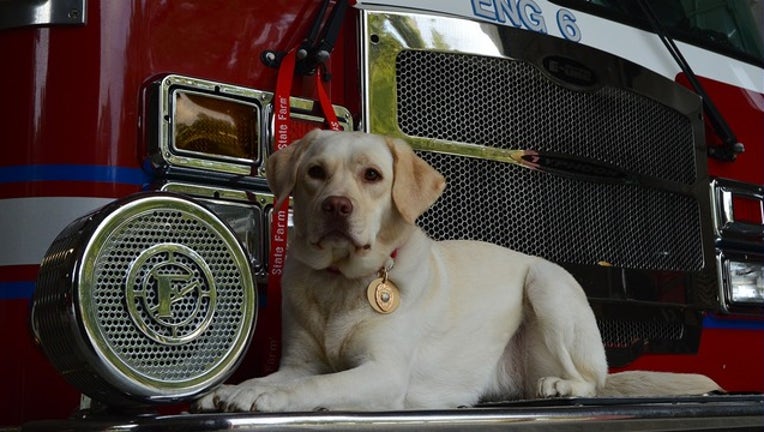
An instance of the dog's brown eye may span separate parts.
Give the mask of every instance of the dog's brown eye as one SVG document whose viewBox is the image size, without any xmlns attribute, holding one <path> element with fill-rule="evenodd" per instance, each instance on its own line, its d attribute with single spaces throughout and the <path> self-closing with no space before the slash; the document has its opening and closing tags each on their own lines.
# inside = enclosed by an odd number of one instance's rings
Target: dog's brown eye
<svg viewBox="0 0 764 432">
<path fill-rule="evenodd" d="M 377 170 L 372 168 L 369 168 L 365 170 L 364 175 L 364 179 L 369 182 L 376 182 L 381 180 L 382 179 L 382 175 Z"/>
<path fill-rule="evenodd" d="M 317 165 L 310 167 L 307 172 L 308 176 L 314 179 L 322 180 L 326 178 L 326 174 L 325 170 L 320 166 Z"/>
</svg>

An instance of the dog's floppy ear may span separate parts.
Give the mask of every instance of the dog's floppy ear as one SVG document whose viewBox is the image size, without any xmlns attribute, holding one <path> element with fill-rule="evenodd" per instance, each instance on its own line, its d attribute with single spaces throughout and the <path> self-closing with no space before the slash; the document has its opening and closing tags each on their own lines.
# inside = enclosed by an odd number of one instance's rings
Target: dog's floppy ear
<svg viewBox="0 0 764 432">
<path fill-rule="evenodd" d="M 409 223 L 413 224 L 417 218 L 429 208 L 439 197 L 445 188 L 446 183 L 444 177 L 424 160 L 418 157 L 404 141 L 398 139 L 386 138 L 387 143 L 392 153 L 394 160 L 394 176 L 392 190 L 393 201 L 402 217 Z"/>
<path fill-rule="evenodd" d="M 297 166 L 304 149 L 309 143 L 313 141 L 320 132 L 320 129 L 314 129 L 298 140 L 272 154 L 267 161 L 266 171 L 268 184 L 271 190 L 275 195 L 275 203 L 276 208 L 280 207 L 284 200 L 288 198 L 295 184 Z"/>
</svg>

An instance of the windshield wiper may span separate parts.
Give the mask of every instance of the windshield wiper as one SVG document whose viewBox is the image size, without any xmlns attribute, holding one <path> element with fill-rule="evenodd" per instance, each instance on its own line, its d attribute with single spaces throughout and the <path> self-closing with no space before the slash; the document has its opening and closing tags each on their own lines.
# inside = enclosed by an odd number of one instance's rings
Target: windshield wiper
<svg viewBox="0 0 764 432">
<path fill-rule="evenodd" d="M 636 0 L 648 21 L 687 78 L 694 90 L 702 99 L 704 111 L 715 132 L 722 140 L 722 146 L 708 146 L 708 156 L 724 161 L 734 161 L 738 155 L 745 150 L 743 143 L 739 142 L 734 133 L 701 84 L 690 66 L 674 42 L 667 34 L 665 29 L 647 1 L 643 0 Z"/>
</svg>

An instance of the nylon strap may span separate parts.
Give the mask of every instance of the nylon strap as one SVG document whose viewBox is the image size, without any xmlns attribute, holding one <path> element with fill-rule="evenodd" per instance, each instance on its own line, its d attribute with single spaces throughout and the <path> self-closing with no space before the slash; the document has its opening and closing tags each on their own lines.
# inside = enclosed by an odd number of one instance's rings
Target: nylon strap
<svg viewBox="0 0 764 432">
<path fill-rule="evenodd" d="M 289 200 L 285 199 L 279 208 L 274 208 L 271 222 L 267 298 L 267 304 L 260 313 L 266 326 L 268 354 L 264 363 L 264 373 L 269 374 L 278 370 L 281 347 L 281 280 L 286 257 L 287 241 Z M 276 89 L 274 97 L 274 152 L 286 147 L 297 137 L 292 136 L 290 111 L 290 97 L 296 62 L 296 48 L 288 52 L 282 60 L 277 77 Z M 342 130 L 335 113 L 330 99 L 323 85 L 323 81 L 321 77 L 321 67 L 318 67 L 315 74 L 315 83 L 320 105 L 326 120 L 326 128 L 337 131 Z"/>
<path fill-rule="evenodd" d="M 338 131 L 342 130 L 333 107 L 330 99 L 324 87 L 321 73 L 321 69 L 320 65 L 316 70 L 315 75 L 315 85 L 319 100 L 326 122 L 326 127 L 331 130 Z"/>
</svg>

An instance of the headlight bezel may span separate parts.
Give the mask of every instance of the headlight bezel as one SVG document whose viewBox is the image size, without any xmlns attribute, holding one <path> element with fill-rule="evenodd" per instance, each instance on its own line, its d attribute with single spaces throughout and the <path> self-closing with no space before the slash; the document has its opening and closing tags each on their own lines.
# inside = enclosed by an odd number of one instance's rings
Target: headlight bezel
<svg viewBox="0 0 764 432">
<path fill-rule="evenodd" d="M 233 176 L 244 180 L 265 177 L 265 162 L 273 147 L 274 128 L 273 93 L 235 85 L 211 81 L 174 74 L 170 74 L 157 81 L 150 93 L 147 103 L 147 140 L 150 160 L 154 168 L 171 178 L 174 171 L 192 175 L 207 174 Z M 252 142 L 232 141 L 247 149 L 247 154 L 235 154 L 223 151 L 205 151 L 178 144 L 178 127 L 189 122 L 178 120 L 179 108 L 186 111 L 179 114 L 198 119 L 201 115 L 218 120 L 220 128 L 211 132 L 226 135 L 247 136 Z M 310 129 L 323 127 L 325 121 L 318 101 L 299 97 L 290 97 L 291 117 L 296 137 Z M 333 105 L 334 111 L 343 130 L 353 130 L 353 120 L 350 111 L 343 106 Z M 178 101 L 183 96 L 195 98 L 198 106 L 200 100 L 206 100 L 201 108 L 194 107 L 186 100 Z M 226 105 L 230 111 L 239 111 L 238 115 L 219 110 Z M 249 127 L 252 132 L 241 132 L 237 127 Z M 247 110 L 251 112 L 251 117 L 241 114 Z M 218 140 L 219 144 L 226 140 Z"/>
</svg>

